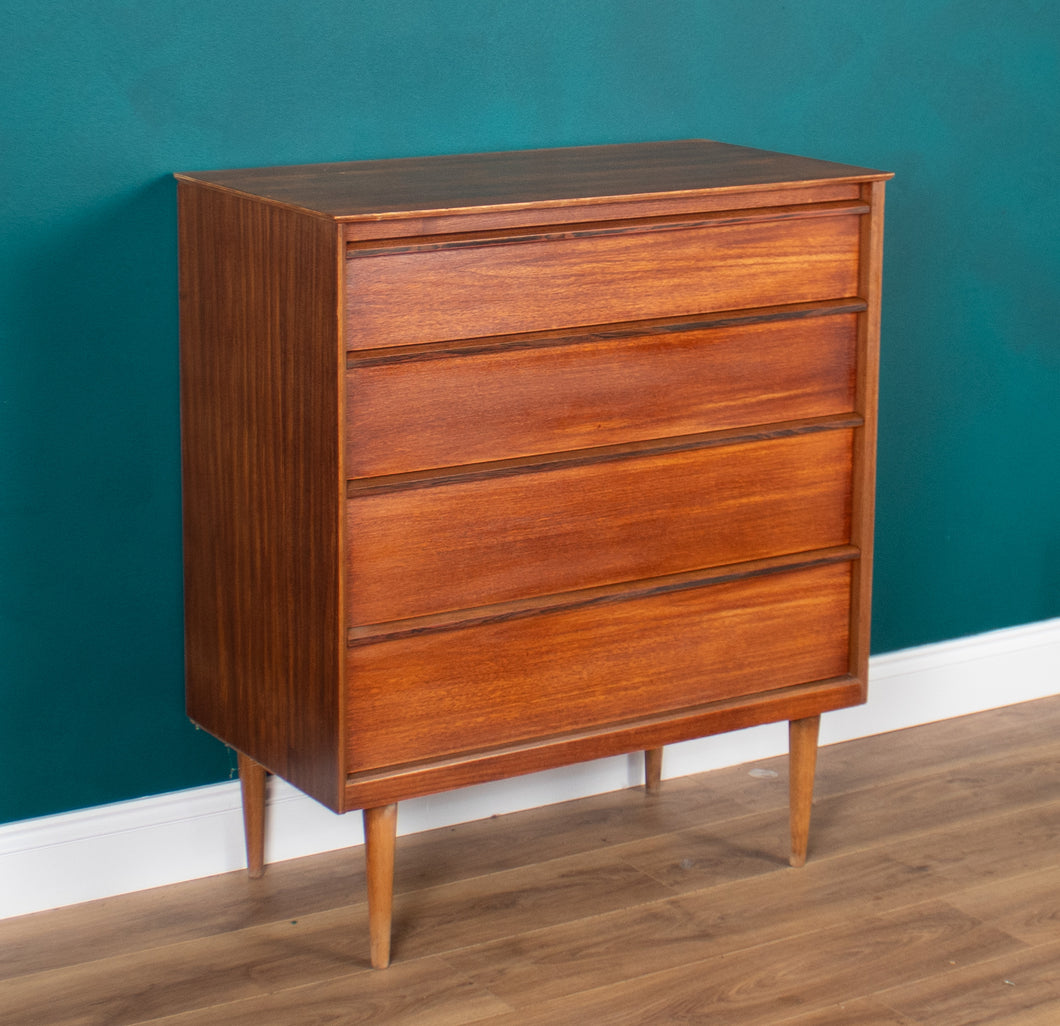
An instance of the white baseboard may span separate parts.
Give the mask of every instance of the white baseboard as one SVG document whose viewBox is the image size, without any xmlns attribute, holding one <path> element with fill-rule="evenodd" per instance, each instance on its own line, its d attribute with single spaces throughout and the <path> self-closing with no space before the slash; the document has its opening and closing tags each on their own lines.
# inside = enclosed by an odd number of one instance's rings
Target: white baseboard
<svg viewBox="0 0 1060 1026">
<path fill-rule="evenodd" d="M 0 919 L 239 869 L 245 866 L 238 781 L 0 826 Z M 1060 622 L 1060 618 L 873 657 L 870 663 L 870 700 L 865 706 L 827 714 L 822 721 L 821 744 L 854 739 L 1060 693 Z M 402 803 L 398 831 L 407 834 L 633 786 L 642 780 L 643 761 L 638 755 L 613 758 L 483 785 Z M 266 860 L 279 861 L 363 843 L 360 815 L 336 816 L 282 781 L 270 781 Z M 787 731 L 781 723 L 667 747 L 664 771 L 669 778 L 771 757 L 787 751 Z"/>
</svg>

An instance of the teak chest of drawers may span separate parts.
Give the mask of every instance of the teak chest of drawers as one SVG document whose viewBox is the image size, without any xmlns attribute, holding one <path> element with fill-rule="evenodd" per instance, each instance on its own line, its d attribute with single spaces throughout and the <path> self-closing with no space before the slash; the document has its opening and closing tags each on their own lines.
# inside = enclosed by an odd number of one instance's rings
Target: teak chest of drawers
<svg viewBox="0 0 1060 1026">
<path fill-rule="evenodd" d="M 658 786 L 664 744 L 770 721 L 791 721 L 793 863 L 804 861 L 820 713 L 866 699 L 884 172 L 703 141 L 681 142 L 179 174 L 187 694 L 189 716 L 240 752 L 250 872 L 262 872 L 265 770 L 281 776 L 337 812 L 365 809 L 372 964 L 388 964 L 396 802 L 415 796 L 619 753 L 645 750 L 648 789 Z"/>
</svg>

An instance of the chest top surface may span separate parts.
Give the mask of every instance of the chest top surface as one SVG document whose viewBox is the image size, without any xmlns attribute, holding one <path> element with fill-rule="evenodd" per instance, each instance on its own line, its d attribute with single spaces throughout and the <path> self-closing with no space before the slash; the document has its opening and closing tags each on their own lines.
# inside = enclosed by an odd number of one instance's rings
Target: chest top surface
<svg viewBox="0 0 1060 1026">
<path fill-rule="evenodd" d="M 180 173 L 177 178 L 237 192 L 340 221 L 374 220 L 400 216 L 516 209 L 523 207 L 560 207 L 592 201 L 618 202 L 630 199 L 691 197 L 714 192 L 737 192 L 777 186 L 890 179 L 888 172 L 706 140 L 677 141 L 317 164 Z"/>
</svg>

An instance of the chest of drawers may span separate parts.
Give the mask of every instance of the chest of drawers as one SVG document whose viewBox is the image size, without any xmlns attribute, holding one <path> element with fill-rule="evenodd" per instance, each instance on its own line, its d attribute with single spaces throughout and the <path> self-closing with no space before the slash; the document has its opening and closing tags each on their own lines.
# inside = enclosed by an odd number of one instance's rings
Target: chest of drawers
<svg viewBox="0 0 1060 1026">
<path fill-rule="evenodd" d="M 337 812 L 365 810 L 373 964 L 387 964 L 396 803 L 411 797 L 619 753 L 645 750 L 648 788 L 658 787 L 664 744 L 776 720 L 791 722 L 793 863 L 805 858 L 819 714 L 865 700 L 868 641 L 883 172 L 703 141 L 681 142 L 178 174 L 187 686 L 188 715 L 239 752 L 251 873 L 261 873 L 265 771 L 281 776 Z"/>
</svg>

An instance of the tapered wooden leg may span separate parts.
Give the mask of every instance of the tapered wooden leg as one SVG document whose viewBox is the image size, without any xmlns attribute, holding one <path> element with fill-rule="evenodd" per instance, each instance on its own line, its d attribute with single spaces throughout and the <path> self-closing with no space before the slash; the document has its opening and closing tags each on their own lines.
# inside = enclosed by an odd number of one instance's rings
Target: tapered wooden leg
<svg viewBox="0 0 1060 1026">
<path fill-rule="evenodd" d="M 816 716 L 789 722 L 789 782 L 790 804 L 791 846 L 790 865 L 800 867 L 806 863 L 817 753 L 820 717 Z"/>
<path fill-rule="evenodd" d="M 241 753 L 238 753 L 238 765 L 241 788 L 248 875 L 255 879 L 263 877 L 265 865 L 264 855 L 265 827 L 266 770 L 260 765 Z"/>
<path fill-rule="evenodd" d="M 659 793 L 661 782 L 663 748 L 657 748 L 644 751 L 645 766 L 645 788 L 648 793 Z"/>
<path fill-rule="evenodd" d="M 386 806 L 363 810 L 365 839 L 371 964 L 373 968 L 386 968 L 390 962 L 390 954 L 395 843 L 398 805 L 394 803 Z"/>
</svg>

